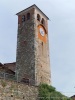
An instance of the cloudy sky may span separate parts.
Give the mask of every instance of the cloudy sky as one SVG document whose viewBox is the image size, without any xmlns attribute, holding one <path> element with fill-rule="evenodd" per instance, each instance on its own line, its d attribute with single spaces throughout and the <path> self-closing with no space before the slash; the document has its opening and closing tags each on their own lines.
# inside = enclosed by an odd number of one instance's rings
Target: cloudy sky
<svg viewBox="0 0 75 100">
<path fill-rule="evenodd" d="M 17 32 L 17 17 L 15 14 L 20 11 L 32 5 L 33 4 L 35 4 L 50 18 L 49 23 L 49 36 L 50 54 L 50 60 L 52 76 L 52 85 L 57 88 L 56 89 L 69 96 L 75 94 L 75 58 L 75 0 L 0 0 L 0 62 L 5 63 L 12 62 L 16 61 L 16 50 Z"/>
</svg>

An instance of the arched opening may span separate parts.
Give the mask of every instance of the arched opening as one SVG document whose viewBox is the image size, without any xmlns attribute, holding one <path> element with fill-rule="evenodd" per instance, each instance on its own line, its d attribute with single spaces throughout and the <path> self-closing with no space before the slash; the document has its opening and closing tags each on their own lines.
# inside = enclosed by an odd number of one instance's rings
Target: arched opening
<svg viewBox="0 0 75 100">
<path fill-rule="evenodd" d="M 37 14 L 37 20 L 40 21 L 40 16 L 41 15 Z"/>
<path fill-rule="evenodd" d="M 41 22 L 44 26 L 45 25 L 45 21 L 43 17 L 42 19 Z"/>
<path fill-rule="evenodd" d="M 31 19 L 30 18 L 30 13 L 27 13 L 27 20 Z"/>
<path fill-rule="evenodd" d="M 22 18 L 22 22 L 25 22 L 25 15 L 23 15 Z"/>
</svg>

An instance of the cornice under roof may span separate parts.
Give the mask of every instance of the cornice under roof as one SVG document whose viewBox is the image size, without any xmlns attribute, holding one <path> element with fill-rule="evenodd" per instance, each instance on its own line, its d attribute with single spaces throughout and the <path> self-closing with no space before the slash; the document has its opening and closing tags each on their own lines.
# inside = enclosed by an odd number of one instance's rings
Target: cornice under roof
<svg viewBox="0 0 75 100">
<path fill-rule="evenodd" d="M 16 15 L 19 15 L 23 12 L 31 8 L 35 7 L 37 9 L 49 20 L 49 18 L 38 8 L 35 4 L 31 6 L 17 13 Z"/>
</svg>

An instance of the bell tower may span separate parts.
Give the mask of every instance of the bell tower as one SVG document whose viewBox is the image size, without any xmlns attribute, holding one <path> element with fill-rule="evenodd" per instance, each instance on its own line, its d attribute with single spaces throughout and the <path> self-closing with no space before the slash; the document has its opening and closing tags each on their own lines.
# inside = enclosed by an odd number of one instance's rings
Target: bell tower
<svg viewBox="0 0 75 100">
<path fill-rule="evenodd" d="M 33 5 L 28 8 L 18 13 L 17 12 L 18 20 L 18 27 L 17 44 L 17 49 L 16 66 L 16 75 L 18 70 L 18 80 L 33 85 L 39 85 L 40 83 L 44 83 L 51 84 L 51 77 L 50 66 L 49 53 L 49 49 L 48 32 L 48 22 L 49 18 L 35 5 Z"/>
</svg>

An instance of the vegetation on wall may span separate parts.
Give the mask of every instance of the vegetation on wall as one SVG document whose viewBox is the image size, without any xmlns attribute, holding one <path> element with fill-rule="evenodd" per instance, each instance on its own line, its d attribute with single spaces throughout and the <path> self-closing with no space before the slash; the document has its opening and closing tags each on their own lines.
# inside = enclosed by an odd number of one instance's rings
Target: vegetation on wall
<svg viewBox="0 0 75 100">
<path fill-rule="evenodd" d="M 59 92 L 57 91 L 56 90 L 53 86 L 50 86 L 46 84 L 40 84 L 39 87 L 39 100 L 72 100 L 66 96 L 65 96 Z"/>
<path fill-rule="evenodd" d="M 5 80 L 1 80 L 1 83 L 2 87 L 6 87 L 7 84 L 6 84 Z"/>
</svg>

